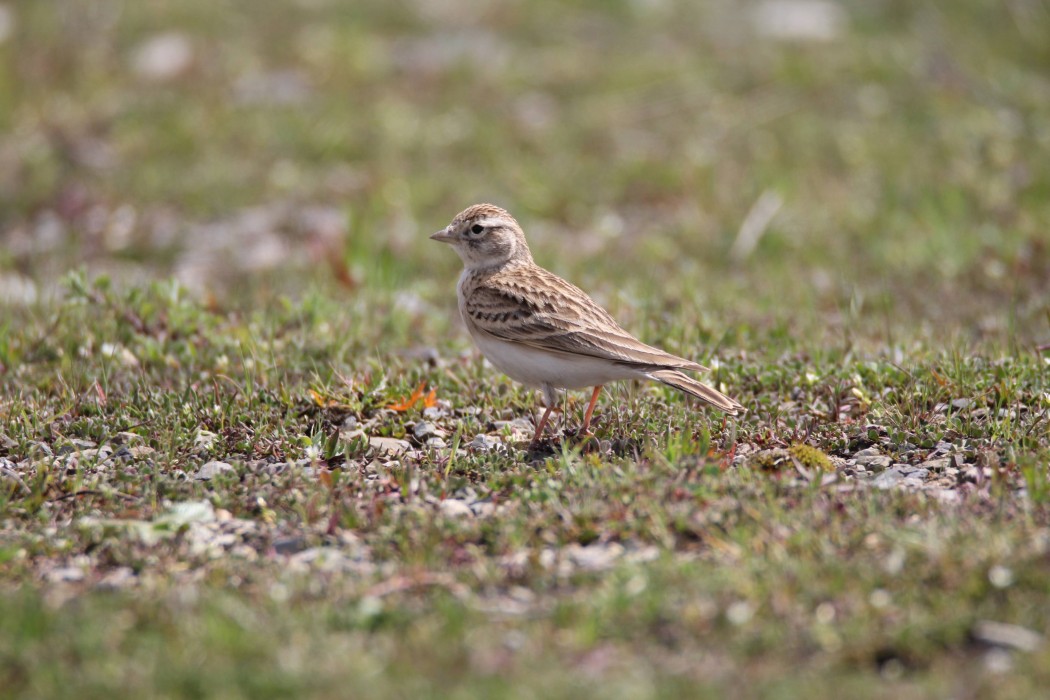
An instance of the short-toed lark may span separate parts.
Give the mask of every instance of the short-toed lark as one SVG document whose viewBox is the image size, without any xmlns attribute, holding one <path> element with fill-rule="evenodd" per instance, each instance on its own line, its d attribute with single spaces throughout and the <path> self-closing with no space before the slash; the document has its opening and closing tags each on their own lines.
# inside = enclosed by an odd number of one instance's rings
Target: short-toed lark
<svg viewBox="0 0 1050 700">
<path fill-rule="evenodd" d="M 515 381 L 542 389 L 547 407 L 533 436 L 533 445 L 538 441 L 556 401 L 556 389 L 594 388 L 580 432 L 587 435 L 592 414 L 603 384 L 619 380 L 645 379 L 658 381 L 687 393 L 733 416 L 745 411 L 740 403 L 684 374 L 681 370 L 708 371 L 704 366 L 643 343 L 621 328 L 607 312 L 577 287 L 535 264 L 519 223 L 506 210 L 490 204 L 476 204 L 459 213 L 445 229 L 430 236 L 434 240 L 451 244 L 465 264 L 457 288 L 459 309 L 470 334 L 486 358 Z"/>
</svg>

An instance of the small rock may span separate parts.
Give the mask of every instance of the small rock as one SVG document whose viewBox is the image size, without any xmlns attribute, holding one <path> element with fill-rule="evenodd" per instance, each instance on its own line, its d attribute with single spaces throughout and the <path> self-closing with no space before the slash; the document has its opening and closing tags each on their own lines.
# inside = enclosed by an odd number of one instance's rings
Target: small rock
<svg viewBox="0 0 1050 700">
<path fill-rule="evenodd" d="M 502 446 L 502 442 L 498 438 L 484 434 L 478 434 L 471 442 L 468 447 L 474 450 L 484 452 L 495 450 Z"/>
<path fill-rule="evenodd" d="M 762 0 L 751 9 L 751 17 L 754 27 L 758 34 L 778 40 L 791 41 L 830 41 L 841 35 L 846 26 L 848 17 L 840 5 L 829 0 Z"/>
<path fill-rule="evenodd" d="M 906 477 L 898 468 L 894 467 L 881 472 L 870 482 L 875 488 L 888 489 L 900 484 Z"/>
<path fill-rule="evenodd" d="M 46 443 L 34 441 L 31 441 L 27 444 L 29 445 L 28 456 L 31 458 L 52 457 L 53 453 L 50 447 Z"/>
<path fill-rule="evenodd" d="M 199 450 L 210 450 L 215 444 L 219 437 L 216 433 L 207 430 L 199 429 L 194 440 L 194 446 Z"/>
<path fill-rule="evenodd" d="M 499 430 L 506 428 L 515 429 L 529 429 L 533 427 L 531 421 L 525 418 L 516 418 L 512 420 L 497 420 L 493 422 L 494 427 Z"/>
<path fill-rule="evenodd" d="M 743 600 L 739 600 L 728 605 L 725 611 L 725 616 L 728 621 L 735 626 L 741 626 L 747 624 L 752 618 L 754 614 L 754 609 L 751 604 Z"/>
<path fill-rule="evenodd" d="M 104 343 L 99 348 L 101 354 L 105 357 L 112 357 L 117 359 L 122 362 L 125 366 L 131 367 L 135 367 L 139 366 L 139 360 L 128 348 L 120 344 Z"/>
<path fill-rule="evenodd" d="M 334 573 L 343 572 L 369 573 L 374 569 L 374 565 L 369 561 L 367 553 L 363 551 L 350 553 L 334 547 L 313 547 L 294 554 L 288 559 L 288 567 L 295 569 L 308 569 Z"/>
<path fill-rule="evenodd" d="M 990 673 L 998 675 L 1008 673 L 1012 671 L 1014 667 L 1014 660 L 1011 652 L 1001 648 L 991 648 L 983 655 L 984 669 Z"/>
<path fill-rule="evenodd" d="M 1001 589 L 1009 588 L 1014 582 L 1015 578 L 1012 570 L 1008 567 L 1000 565 L 996 565 L 989 570 L 988 577 L 989 582 L 995 587 Z"/>
<path fill-rule="evenodd" d="M 583 546 L 576 544 L 568 545 L 565 549 L 565 553 L 573 565 L 581 570 L 592 571 L 599 571 L 611 568 L 625 553 L 625 547 L 619 543 L 611 542 L 609 543 L 599 543 Z"/>
<path fill-rule="evenodd" d="M 125 445 L 130 446 L 143 444 L 145 438 L 135 433 L 123 431 L 117 433 L 115 437 L 115 442 Z"/>
<path fill-rule="evenodd" d="M 980 620 L 975 624 L 971 634 L 974 639 L 987 645 L 997 647 L 1013 649 L 1026 652 L 1036 651 L 1042 644 L 1044 640 L 1043 636 L 1036 631 L 1017 625 L 987 620 Z"/>
<path fill-rule="evenodd" d="M 287 536 L 276 539 L 273 543 L 274 552 L 281 555 L 289 555 L 298 553 L 306 549 L 306 539 L 301 536 Z"/>
<path fill-rule="evenodd" d="M 959 477 L 960 482 L 965 483 L 982 483 L 991 478 L 992 473 L 991 469 L 974 465 L 970 465 L 961 470 Z"/>
<path fill-rule="evenodd" d="M 136 47 L 131 58 L 131 66 L 135 73 L 145 79 L 158 82 L 169 80 L 177 77 L 189 69 L 194 59 L 193 48 L 189 38 L 184 34 L 176 32 L 166 32 L 147 39 Z"/>
<path fill-rule="evenodd" d="M 78 456 L 82 461 L 92 461 L 103 462 L 107 461 L 114 451 L 110 445 L 105 445 L 100 448 L 90 448 L 79 451 Z"/>
<path fill-rule="evenodd" d="M 891 457 L 879 454 L 873 455 L 855 456 L 856 463 L 867 468 L 868 470 L 875 471 L 882 470 L 891 467 L 893 461 Z M 867 449 L 861 452 L 868 452 Z"/>
<path fill-rule="evenodd" d="M 927 491 L 927 493 L 942 503 L 951 504 L 958 503 L 960 499 L 959 493 L 956 489 L 944 488 L 936 488 Z"/>
<path fill-rule="evenodd" d="M 77 582 L 81 581 L 85 578 L 85 574 L 83 570 L 77 567 L 60 567 L 47 572 L 46 577 L 48 581 L 53 583 L 68 582 Z"/>
<path fill-rule="evenodd" d="M 13 33 L 15 25 L 15 20 L 13 11 L 5 4 L 0 4 L 0 44 L 3 44 Z"/>
<path fill-rule="evenodd" d="M 427 439 L 425 443 L 425 447 L 432 449 L 443 449 L 447 446 L 445 441 L 440 437 L 432 437 Z"/>
<path fill-rule="evenodd" d="M 374 449 L 378 452 L 383 454 L 394 455 L 402 454 L 407 452 L 411 449 L 411 445 L 407 441 L 395 438 L 381 437 L 368 437 L 369 447 Z"/>
<path fill-rule="evenodd" d="M 949 457 L 930 459 L 923 462 L 918 466 L 928 470 L 938 472 L 944 471 L 950 467 L 951 467 L 953 459 Z"/>
<path fill-rule="evenodd" d="M 173 504 L 169 510 L 156 518 L 153 522 L 154 527 L 167 527 L 175 529 L 191 523 L 202 523 L 216 521 L 214 506 L 208 501 L 200 501 L 184 501 Z"/>
<path fill-rule="evenodd" d="M 361 428 L 356 428 L 351 430 L 341 430 L 339 433 L 339 439 L 340 439 L 347 443 L 351 443 L 361 438 L 367 439 L 366 433 Z"/>
<path fill-rule="evenodd" d="M 511 421 L 510 424 L 513 429 L 526 430 L 524 431 L 530 432 L 534 429 L 535 425 L 534 421 L 524 417 L 520 417 Z"/>
<path fill-rule="evenodd" d="M 434 423 L 427 421 L 422 421 L 415 424 L 413 428 L 413 434 L 418 441 L 425 442 L 428 438 L 435 437 L 443 437 L 446 433 L 438 428 Z"/>
<path fill-rule="evenodd" d="M 518 418 L 510 421 L 501 420 L 494 422 L 494 427 L 499 431 L 508 430 L 512 440 L 518 440 L 532 435 L 534 431 L 534 425 L 529 419 L 523 418 Z"/>
<path fill-rule="evenodd" d="M 968 408 L 973 404 L 973 400 L 969 398 L 960 398 L 952 401 L 951 402 L 952 407 L 956 409 L 962 410 Z"/>
<path fill-rule="evenodd" d="M 461 517 L 474 515 L 470 507 L 464 500 L 451 498 L 440 501 L 440 507 L 442 514 L 451 517 Z"/>
<path fill-rule="evenodd" d="M 16 306 L 28 306 L 33 304 L 40 296 L 36 283 L 20 274 L 15 273 L 0 275 L 0 304 Z M 3 15 L 2 11 L 3 5 L 0 5 L 0 34 L 3 32 Z M 59 223 L 56 227 L 60 232 L 62 227 Z M 5 368 L 0 365 L 0 373 Z M 1 45 L 4 37 L 0 36 Z"/>
<path fill-rule="evenodd" d="M 98 582 L 97 586 L 102 589 L 117 590 L 127 588 L 134 584 L 137 579 L 134 569 L 124 566 L 116 568 L 109 572 Z"/>
<path fill-rule="evenodd" d="M 929 469 L 907 465 L 899 464 L 892 467 L 898 470 L 902 475 L 910 479 L 916 479 L 920 480 L 925 479 L 929 476 Z"/>
<path fill-rule="evenodd" d="M 470 507 L 475 516 L 482 517 L 493 516 L 496 512 L 496 505 L 490 501 L 487 500 L 483 501 L 478 501 L 471 504 Z"/>
<path fill-rule="evenodd" d="M 13 461 L 5 457 L 0 457 L 0 469 L 9 470 L 13 472 L 17 470 L 17 464 Z"/>
<path fill-rule="evenodd" d="M 227 463 L 220 461 L 210 461 L 198 469 L 194 476 L 198 480 L 206 481 L 212 479 L 221 474 L 233 473 L 235 470 L 233 466 Z"/>
</svg>

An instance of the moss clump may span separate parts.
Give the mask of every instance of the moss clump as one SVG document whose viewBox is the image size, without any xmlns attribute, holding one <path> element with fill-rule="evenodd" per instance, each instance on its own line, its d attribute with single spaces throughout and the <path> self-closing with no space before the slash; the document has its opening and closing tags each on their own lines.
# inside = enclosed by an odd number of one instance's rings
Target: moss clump
<svg viewBox="0 0 1050 700">
<path fill-rule="evenodd" d="M 793 460 L 797 461 L 806 470 L 832 471 L 834 467 L 829 457 L 819 449 L 803 444 L 796 444 L 786 449 L 771 449 L 758 452 L 749 458 L 748 463 L 753 468 L 768 472 L 776 472 L 793 466 Z"/>
<path fill-rule="evenodd" d="M 789 455 L 795 458 L 804 468 L 812 470 L 831 471 L 835 468 L 828 455 L 819 449 L 805 444 L 794 444 L 787 451 Z"/>
</svg>

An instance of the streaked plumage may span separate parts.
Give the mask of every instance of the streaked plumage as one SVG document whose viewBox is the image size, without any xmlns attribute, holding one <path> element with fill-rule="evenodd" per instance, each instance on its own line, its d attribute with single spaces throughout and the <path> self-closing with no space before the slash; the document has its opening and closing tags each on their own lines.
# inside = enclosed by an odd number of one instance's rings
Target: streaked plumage
<svg viewBox="0 0 1050 700">
<path fill-rule="evenodd" d="M 739 403 L 680 371 L 708 371 L 704 366 L 643 343 L 619 326 L 610 315 L 579 288 L 535 264 L 520 226 L 508 212 L 491 204 L 478 204 L 465 209 L 443 230 L 430 237 L 452 245 L 465 264 L 457 288 L 460 312 L 468 329 L 481 351 L 493 364 L 516 381 L 543 389 L 547 407 L 533 441 L 538 439 L 556 399 L 556 390 L 596 386 L 581 429 L 585 434 L 602 384 L 625 379 L 648 379 L 658 381 L 692 395 L 733 416 L 745 411 Z"/>
</svg>

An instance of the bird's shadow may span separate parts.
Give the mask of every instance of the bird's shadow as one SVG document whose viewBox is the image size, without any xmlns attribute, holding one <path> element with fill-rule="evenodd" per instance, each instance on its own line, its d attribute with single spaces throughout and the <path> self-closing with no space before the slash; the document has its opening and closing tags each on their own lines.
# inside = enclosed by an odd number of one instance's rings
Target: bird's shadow
<svg viewBox="0 0 1050 700">
<path fill-rule="evenodd" d="M 643 447 L 641 441 L 631 438 L 601 439 L 593 435 L 581 436 L 573 432 L 568 432 L 556 437 L 542 439 L 535 443 L 523 443 L 522 448 L 525 452 L 526 459 L 531 462 L 537 462 L 561 455 L 566 447 L 570 449 L 578 449 L 584 454 L 594 454 L 620 457 L 629 456 L 637 456 Z"/>
</svg>

